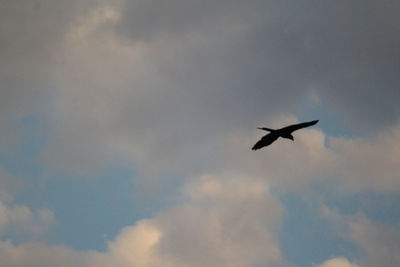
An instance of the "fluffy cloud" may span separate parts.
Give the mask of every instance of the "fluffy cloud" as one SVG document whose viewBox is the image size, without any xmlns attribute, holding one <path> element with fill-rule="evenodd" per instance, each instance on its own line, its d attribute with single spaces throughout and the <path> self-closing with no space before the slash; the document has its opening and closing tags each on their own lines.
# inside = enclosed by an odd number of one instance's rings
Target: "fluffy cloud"
<svg viewBox="0 0 400 267">
<path fill-rule="evenodd" d="M 162 249 L 175 256 L 186 265 L 199 266 L 210 266 L 214 265 L 225 266 L 261 266 L 270 263 L 282 261 L 279 247 L 277 246 L 275 233 L 279 228 L 282 209 L 279 202 L 270 195 L 267 184 L 261 180 L 256 180 L 244 175 L 235 176 L 230 174 L 223 176 L 204 176 L 186 186 L 185 197 L 190 198 L 181 205 L 160 216 L 159 220 L 165 233 L 160 245 Z"/>
<path fill-rule="evenodd" d="M 279 202 L 270 195 L 268 187 L 263 181 L 243 176 L 233 177 L 228 174 L 224 177 L 210 175 L 194 179 L 182 189 L 182 197 L 188 200 L 183 204 L 177 204 L 157 215 L 152 219 L 139 221 L 135 225 L 124 228 L 114 240 L 108 244 L 108 251 L 104 253 L 94 251 L 84 252 L 78 252 L 62 246 L 48 246 L 38 243 L 24 243 L 18 246 L 14 246 L 8 241 L 0 243 L 0 258 L 3 266 L 23 266 L 28 263 L 32 266 L 45 266 L 49 265 L 66 266 L 70 265 L 79 266 L 219 266 L 273 266 L 284 263 L 277 242 L 276 232 L 279 227 L 282 213 L 282 208 Z"/>
<path fill-rule="evenodd" d="M 398 125 L 381 132 L 365 137 L 354 138 L 336 137 L 331 137 L 318 129 L 318 124 L 312 129 L 304 129 L 294 133 L 295 142 L 282 138 L 266 149 L 254 152 L 249 149 L 264 133 L 257 130 L 228 135 L 226 143 L 222 147 L 223 154 L 219 158 L 224 159 L 217 163 L 222 165 L 222 169 L 231 169 L 267 179 L 274 185 L 278 185 L 283 188 L 301 188 L 315 182 L 322 182 L 329 185 L 333 191 L 347 194 L 367 190 L 379 192 L 395 192 L 399 190 L 400 156 L 400 129 Z M 280 117 L 278 121 L 284 121 L 279 125 L 272 123 L 272 127 L 280 127 L 288 123 L 295 123 L 296 119 L 292 117 Z"/>
<path fill-rule="evenodd" d="M 400 125 L 395 125 L 387 131 L 380 132 L 376 135 L 363 138 L 346 139 L 342 138 L 330 138 L 329 142 L 333 149 L 337 155 L 337 171 L 344 180 L 347 180 L 347 185 L 353 187 L 362 187 L 365 189 L 383 191 L 398 191 L 400 183 L 399 177 L 400 169 L 400 147 L 399 143 L 400 139 Z"/>
<path fill-rule="evenodd" d="M 317 265 L 314 267 L 358 267 L 358 265 L 352 264 L 346 259 L 344 258 L 334 258 L 329 260 L 328 260 L 323 263 L 321 265 Z"/>
<path fill-rule="evenodd" d="M 109 244 L 110 252 L 113 256 L 120 255 L 128 261 L 136 261 L 140 259 L 138 266 L 157 266 L 154 261 L 162 262 L 168 266 L 267 266 L 284 262 L 283 261 L 275 234 L 279 227 L 282 214 L 282 208 L 279 202 L 270 195 L 268 187 L 263 181 L 244 176 L 218 176 L 210 175 L 194 179 L 182 189 L 182 197 L 186 200 L 181 204 L 176 205 L 159 214 L 153 220 L 140 222 L 135 226 L 129 227 L 122 231 L 115 241 Z M 139 241 L 135 238 L 142 238 L 147 241 Z"/>
</svg>

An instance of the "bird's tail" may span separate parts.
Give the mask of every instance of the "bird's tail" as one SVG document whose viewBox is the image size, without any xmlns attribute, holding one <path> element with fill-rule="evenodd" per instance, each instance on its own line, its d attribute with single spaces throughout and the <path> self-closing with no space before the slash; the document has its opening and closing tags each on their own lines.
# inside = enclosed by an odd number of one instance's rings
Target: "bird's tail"
<svg viewBox="0 0 400 267">
<path fill-rule="evenodd" d="M 276 130 L 268 128 L 262 127 L 258 127 L 258 129 L 259 129 L 271 132 L 275 131 Z"/>
</svg>

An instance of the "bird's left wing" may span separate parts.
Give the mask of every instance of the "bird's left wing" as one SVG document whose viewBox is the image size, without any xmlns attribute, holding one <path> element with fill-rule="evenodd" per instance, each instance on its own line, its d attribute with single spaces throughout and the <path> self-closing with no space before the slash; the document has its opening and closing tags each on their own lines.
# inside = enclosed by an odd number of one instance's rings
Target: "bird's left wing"
<svg viewBox="0 0 400 267">
<path fill-rule="evenodd" d="M 256 150 L 269 145 L 273 143 L 279 136 L 277 134 L 273 133 L 269 133 L 260 139 L 252 148 L 252 150 Z"/>
</svg>

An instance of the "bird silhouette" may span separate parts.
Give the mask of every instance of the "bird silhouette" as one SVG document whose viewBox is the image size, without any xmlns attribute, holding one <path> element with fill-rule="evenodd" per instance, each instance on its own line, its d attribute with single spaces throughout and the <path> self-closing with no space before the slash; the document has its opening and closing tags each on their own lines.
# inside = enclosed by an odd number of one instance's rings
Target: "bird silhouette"
<svg viewBox="0 0 400 267">
<path fill-rule="evenodd" d="M 315 121 L 306 122 L 287 126 L 283 128 L 279 129 L 273 129 L 262 127 L 264 128 L 257 128 L 262 130 L 269 131 L 270 133 L 262 137 L 252 148 L 252 150 L 257 150 L 263 147 L 270 145 L 280 137 L 288 139 L 290 139 L 294 142 L 294 138 L 291 133 L 302 128 L 308 127 L 316 124 L 320 120 L 313 120 Z"/>
</svg>

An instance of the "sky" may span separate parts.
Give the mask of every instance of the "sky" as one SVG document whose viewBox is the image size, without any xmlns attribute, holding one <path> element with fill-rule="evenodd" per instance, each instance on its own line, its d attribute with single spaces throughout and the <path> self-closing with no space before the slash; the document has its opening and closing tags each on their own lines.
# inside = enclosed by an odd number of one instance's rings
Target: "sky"
<svg viewBox="0 0 400 267">
<path fill-rule="evenodd" d="M 400 265 L 400 80 L 400 3 L 396 1 L 345 0 L 327 1 L 305 0 L 294 1 L 180 0 L 21 0 L 0 2 L 0 172 L 0 267 L 29 266 L 97 266 L 142 267 L 167 266 L 367 267 Z M 251 146 L 266 133 L 256 127 L 280 128 L 289 124 L 317 119 L 319 124 L 294 133 L 294 142 L 282 138 L 263 150 L 252 151 Z"/>
</svg>

